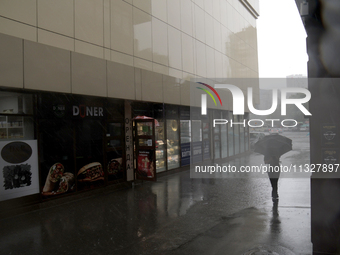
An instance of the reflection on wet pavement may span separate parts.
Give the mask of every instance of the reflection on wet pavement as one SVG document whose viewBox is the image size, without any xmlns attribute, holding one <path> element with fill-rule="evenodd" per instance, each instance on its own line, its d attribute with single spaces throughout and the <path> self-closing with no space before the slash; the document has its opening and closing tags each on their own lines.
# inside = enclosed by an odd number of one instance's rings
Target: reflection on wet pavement
<svg viewBox="0 0 340 255">
<path fill-rule="evenodd" d="M 279 180 L 280 199 L 278 203 L 273 203 L 270 196 L 271 190 L 268 178 L 259 178 L 191 179 L 189 171 L 160 177 L 156 183 L 146 182 L 136 185 L 131 189 L 127 189 L 109 192 L 100 192 L 85 198 L 46 209 L 42 209 L 6 219 L 0 221 L 0 254 L 169 254 L 208 254 L 242 254 L 260 245 L 272 245 L 302 254 L 307 254 L 311 251 L 310 236 L 310 214 L 309 179 L 301 178 L 283 178 Z M 264 158 L 259 155 L 253 154 L 238 161 L 242 163 L 255 164 Z M 287 155 L 286 161 L 292 159 Z M 233 252 L 225 253 L 226 249 Z"/>
</svg>

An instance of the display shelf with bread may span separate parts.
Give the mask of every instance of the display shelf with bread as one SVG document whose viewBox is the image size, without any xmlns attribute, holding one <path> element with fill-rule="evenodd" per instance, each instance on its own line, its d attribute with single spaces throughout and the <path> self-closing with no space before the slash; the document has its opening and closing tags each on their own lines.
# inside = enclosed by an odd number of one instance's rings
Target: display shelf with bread
<svg viewBox="0 0 340 255">
<path fill-rule="evenodd" d="M 0 139 L 17 139 L 24 138 L 25 134 L 24 130 L 24 118 L 21 116 L 0 116 Z"/>
</svg>

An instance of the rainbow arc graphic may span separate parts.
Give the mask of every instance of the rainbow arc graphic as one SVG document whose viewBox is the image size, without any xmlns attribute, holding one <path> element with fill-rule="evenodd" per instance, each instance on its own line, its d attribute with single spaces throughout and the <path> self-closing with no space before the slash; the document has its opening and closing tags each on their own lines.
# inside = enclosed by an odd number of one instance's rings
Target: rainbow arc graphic
<svg viewBox="0 0 340 255">
<path fill-rule="evenodd" d="M 207 90 L 206 88 L 196 87 L 201 90 L 202 90 L 208 94 L 213 100 L 215 104 L 216 107 L 217 105 L 217 103 L 212 93 L 208 90 L 209 89 L 214 93 L 217 97 L 222 107 L 222 102 L 220 97 L 219 95 L 213 87 L 207 84 L 200 82 L 196 82 L 208 88 Z M 206 94 L 202 94 L 201 97 L 201 113 L 202 115 L 206 115 L 207 113 L 207 96 Z"/>
</svg>

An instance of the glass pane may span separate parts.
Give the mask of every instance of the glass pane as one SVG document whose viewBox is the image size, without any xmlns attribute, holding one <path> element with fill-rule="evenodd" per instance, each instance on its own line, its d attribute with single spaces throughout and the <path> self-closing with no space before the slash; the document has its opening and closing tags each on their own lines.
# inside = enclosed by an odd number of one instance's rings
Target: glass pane
<svg viewBox="0 0 340 255">
<path fill-rule="evenodd" d="M 228 132 L 229 148 L 228 147 L 229 151 L 228 149 L 229 156 L 233 156 L 234 154 L 234 136 L 233 127 L 228 126 Z M 232 114 L 231 115 L 232 117 Z"/>
<path fill-rule="evenodd" d="M 164 122 L 161 120 L 157 120 L 158 122 L 155 132 L 156 146 L 156 173 L 161 172 L 166 170 L 166 147 L 165 143 Z"/>
<path fill-rule="evenodd" d="M 7 128 L 7 117 L 5 116 L 0 116 L 0 139 L 7 139 L 8 135 Z"/>
<path fill-rule="evenodd" d="M 214 127 L 214 153 L 215 159 L 217 159 L 221 157 L 220 150 L 220 125 L 218 125 Z"/>
<path fill-rule="evenodd" d="M 122 124 L 120 123 L 109 123 L 107 127 L 107 137 L 118 136 L 122 135 L 121 128 L 122 130 Z"/>
<path fill-rule="evenodd" d="M 245 143 L 244 139 L 245 127 L 242 125 L 240 125 L 240 151 L 242 154 L 245 150 L 244 143 Z M 244 120 L 243 116 L 240 116 L 240 121 L 242 124 Z"/>
<path fill-rule="evenodd" d="M 190 143 L 191 141 L 191 125 L 190 120 L 181 120 L 180 123 L 181 127 L 180 132 L 181 130 L 181 143 Z"/>
<path fill-rule="evenodd" d="M 54 121 L 50 120 L 40 120 L 39 126 L 40 126 L 39 142 L 40 148 L 40 157 L 39 157 L 41 169 L 40 173 L 41 187 L 43 187 L 42 194 L 44 197 L 48 197 L 62 194 L 73 191 L 75 188 L 74 183 L 75 185 L 74 153 L 73 148 L 74 141 L 73 133 L 73 127 L 72 122 L 63 120 Z M 49 175 L 59 173 L 52 182 Z"/>
<path fill-rule="evenodd" d="M 152 139 L 139 139 L 139 146 L 146 146 L 151 147 L 152 145 Z"/>
<path fill-rule="evenodd" d="M 29 94 L 24 94 L 8 92 L 0 92 L 1 99 L 0 102 L 0 113 L 11 114 L 33 114 L 33 99 L 32 101 L 33 96 Z"/>
<path fill-rule="evenodd" d="M 179 156 L 179 133 L 178 124 L 177 120 L 166 120 L 167 124 L 167 143 L 168 169 L 171 169 L 179 167 L 180 163 Z"/>
<path fill-rule="evenodd" d="M 152 135 L 153 133 L 152 126 L 152 122 L 141 122 L 137 123 L 137 129 L 138 135 Z"/>
<path fill-rule="evenodd" d="M 221 151 L 222 157 L 222 158 L 226 158 L 228 156 L 227 153 L 228 147 L 227 130 L 227 125 L 221 125 L 221 145 L 222 153 Z"/>
<path fill-rule="evenodd" d="M 209 159 L 211 158 L 210 151 L 210 143 L 209 134 L 210 130 L 209 126 L 209 122 L 205 121 L 203 121 L 203 126 L 202 124 L 203 130 L 203 158 L 204 160 Z"/>
<path fill-rule="evenodd" d="M 122 145 L 122 144 L 120 139 L 116 139 L 114 140 L 109 140 L 107 143 L 108 148 L 114 148 L 121 147 Z"/>
<path fill-rule="evenodd" d="M 249 149 L 249 127 L 250 126 L 246 125 L 245 132 L 245 150 L 248 151 Z M 248 118 L 246 121 L 247 124 L 248 120 Z"/>
<path fill-rule="evenodd" d="M 239 138 L 240 140 L 239 133 L 239 129 L 240 125 L 233 125 L 234 133 L 234 139 L 235 151 L 235 155 L 239 154 L 240 152 L 240 145 Z M 238 117 L 239 116 L 234 116 L 234 122 L 239 122 Z"/>
<path fill-rule="evenodd" d="M 16 116 L 0 116 L 0 140 L 29 140 L 34 139 L 34 124 L 33 119 L 32 117 Z"/>
<path fill-rule="evenodd" d="M 77 123 L 76 136 L 76 151 L 77 175 L 78 189 L 90 189 L 104 184 L 103 159 L 103 129 L 102 125 L 100 121 L 88 120 L 82 120 Z"/>
<path fill-rule="evenodd" d="M 107 169 L 108 177 L 108 181 L 111 181 L 123 178 L 125 177 L 124 169 L 123 165 L 122 152 L 123 154 L 122 150 L 113 150 L 115 151 L 108 152 L 107 155 L 108 162 Z"/>
<path fill-rule="evenodd" d="M 193 142 L 197 142 L 202 141 L 202 136 L 201 121 L 199 120 L 193 120 L 192 123 L 192 133 L 193 131 L 192 136 Z"/>
</svg>

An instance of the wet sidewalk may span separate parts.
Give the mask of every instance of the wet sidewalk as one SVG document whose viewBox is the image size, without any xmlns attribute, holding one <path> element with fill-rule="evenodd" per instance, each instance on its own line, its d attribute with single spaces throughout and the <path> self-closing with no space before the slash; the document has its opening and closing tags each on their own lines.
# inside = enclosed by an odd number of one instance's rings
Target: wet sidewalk
<svg viewBox="0 0 340 255">
<path fill-rule="evenodd" d="M 279 183 L 280 198 L 278 203 L 273 203 L 270 196 L 271 190 L 269 180 L 265 178 L 192 179 L 188 170 L 159 178 L 155 183 L 148 182 L 140 183 L 132 188 L 115 191 L 104 191 L 76 200 L 49 208 L 37 210 L 5 219 L 0 221 L 0 254 L 232 254 L 312 254 L 310 231 L 310 180 L 306 178 L 280 178 Z M 235 164 L 246 162 L 254 165 L 263 160 L 263 156 L 253 154 L 246 158 L 231 163 Z"/>
</svg>

